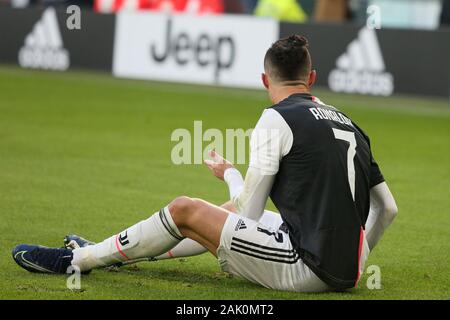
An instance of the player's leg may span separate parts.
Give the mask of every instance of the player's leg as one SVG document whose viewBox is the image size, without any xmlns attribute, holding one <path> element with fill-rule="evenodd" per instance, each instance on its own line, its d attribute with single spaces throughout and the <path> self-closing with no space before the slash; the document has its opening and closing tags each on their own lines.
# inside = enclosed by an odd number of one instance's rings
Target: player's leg
<svg viewBox="0 0 450 320">
<path fill-rule="evenodd" d="M 154 258 L 154 260 L 162 260 L 176 258 L 181 258 L 194 256 L 202 254 L 209 251 L 197 242 L 191 239 L 186 238 L 177 245 L 172 249 L 165 253 L 159 256 Z M 265 210 L 259 221 L 262 224 L 277 229 L 280 227 L 283 222 L 281 218 L 280 214 L 271 211 Z M 231 203 L 227 202 L 227 203 L 221 206 L 231 212 L 236 212 L 236 211 Z"/>
<path fill-rule="evenodd" d="M 98 244 L 74 250 L 72 264 L 77 266 L 83 271 L 145 257 L 161 255 L 174 247 L 185 237 L 194 240 L 214 254 L 219 243 L 221 230 L 228 215 L 228 211 L 199 199 L 194 199 L 186 197 L 180 197 L 173 201 L 159 212 L 116 235 L 109 238 Z"/>
<path fill-rule="evenodd" d="M 148 257 L 135 259 L 131 260 L 127 260 L 123 262 L 119 262 L 114 265 L 118 266 L 122 266 L 144 261 L 150 261 L 170 259 L 175 258 L 188 257 L 202 254 L 208 251 L 207 249 L 197 242 L 188 238 L 186 238 L 183 240 L 172 249 L 158 256 L 154 257 Z M 94 245 L 97 243 L 85 239 L 79 236 L 75 235 L 67 235 L 64 239 L 64 243 L 65 247 L 74 250 L 79 248 Z M 225 202 L 221 207 L 229 211 L 233 212 L 237 211 L 231 201 Z"/>
<path fill-rule="evenodd" d="M 167 259 L 189 257 L 199 255 L 204 253 L 208 251 L 205 247 L 200 244 L 192 239 L 186 238 L 177 245 L 174 248 L 163 254 L 154 258 L 156 260 L 163 260 Z M 224 209 L 231 212 L 236 212 L 236 209 L 231 201 L 229 201 L 219 206 Z"/>
<path fill-rule="evenodd" d="M 158 256 L 154 257 L 147 257 L 140 259 L 128 260 L 124 262 L 115 264 L 118 266 L 130 264 L 143 261 L 147 261 L 162 260 L 176 258 L 193 256 L 197 255 L 202 254 L 208 251 L 207 249 L 197 242 L 189 238 L 185 238 L 178 244 L 172 249 Z M 94 245 L 96 244 L 95 242 L 88 240 L 76 235 L 67 235 L 64 239 L 64 246 L 69 249 L 74 250 L 83 247 Z M 221 205 L 221 207 L 231 212 L 237 212 L 232 202 L 229 201 Z"/>
<path fill-rule="evenodd" d="M 165 260 L 167 259 L 189 257 L 202 254 L 208 251 L 207 249 L 197 242 L 191 239 L 186 238 L 170 250 L 156 257 L 148 257 L 132 261 L 130 260 L 125 262 L 124 264 L 128 264 L 143 261 Z M 260 218 L 259 222 L 267 226 L 271 226 L 278 229 L 282 222 L 281 216 L 277 213 L 266 210 Z M 90 245 L 95 245 L 95 243 L 75 235 L 69 235 L 65 237 L 64 245 L 73 250 L 80 247 L 84 247 Z M 236 209 L 231 201 L 229 201 L 221 205 L 221 207 L 231 212 L 236 212 Z M 122 263 L 118 263 L 119 267 Z"/>
<path fill-rule="evenodd" d="M 197 242 L 188 238 L 186 238 L 180 242 L 180 243 L 170 250 L 165 253 L 154 258 L 154 260 L 164 260 L 178 258 L 183 258 L 195 256 L 203 254 L 208 251 L 207 249 Z"/>
</svg>

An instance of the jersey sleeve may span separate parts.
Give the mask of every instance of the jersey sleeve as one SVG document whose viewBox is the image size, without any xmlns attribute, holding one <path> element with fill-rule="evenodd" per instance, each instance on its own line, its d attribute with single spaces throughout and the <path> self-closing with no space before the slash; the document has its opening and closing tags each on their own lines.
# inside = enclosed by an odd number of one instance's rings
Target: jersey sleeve
<svg viewBox="0 0 450 320">
<path fill-rule="evenodd" d="M 266 109 L 253 130 L 250 142 L 250 161 L 248 170 L 244 180 L 239 172 L 233 168 L 225 170 L 224 179 L 228 185 L 230 192 L 230 197 L 236 207 L 239 214 L 248 218 L 258 221 L 264 211 L 265 206 L 275 179 L 275 176 L 278 171 L 280 160 L 292 149 L 293 139 L 292 131 L 282 116 L 276 111 L 272 109 Z"/>
<path fill-rule="evenodd" d="M 258 221 L 263 214 L 270 191 L 272 187 L 275 176 L 263 175 L 257 169 L 249 167 L 244 181 L 240 173 L 234 168 L 226 169 L 224 176 L 224 180 L 228 185 L 230 192 L 230 197 L 239 214 L 253 220 Z"/>
<path fill-rule="evenodd" d="M 373 157 L 373 155 L 371 155 L 371 163 L 370 182 L 370 188 L 371 188 L 385 181 L 383 174 L 382 174 L 378 164 Z"/>
<path fill-rule="evenodd" d="M 293 135 L 289 126 L 281 115 L 275 109 L 266 109 L 261 116 L 252 133 L 250 141 L 250 158 L 249 167 L 257 169 L 263 174 L 268 175 L 275 175 L 278 171 L 281 159 L 289 152 L 292 147 L 293 141 Z"/>
</svg>

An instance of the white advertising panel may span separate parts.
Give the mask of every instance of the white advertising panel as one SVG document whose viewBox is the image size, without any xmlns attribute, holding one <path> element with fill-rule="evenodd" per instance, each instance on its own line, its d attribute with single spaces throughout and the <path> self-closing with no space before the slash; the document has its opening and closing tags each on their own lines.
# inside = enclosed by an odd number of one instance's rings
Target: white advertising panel
<svg viewBox="0 0 450 320">
<path fill-rule="evenodd" d="M 113 63 L 113 74 L 118 77 L 219 85 L 236 87 L 261 88 L 260 76 L 263 69 L 263 59 L 266 51 L 274 41 L 278 39 L 279 30 L 278 23 L 272 19 L 234 16 L 215 16 L 169 15 L 150 13 L 122 12 L 117 15 Z"/>
</svg>

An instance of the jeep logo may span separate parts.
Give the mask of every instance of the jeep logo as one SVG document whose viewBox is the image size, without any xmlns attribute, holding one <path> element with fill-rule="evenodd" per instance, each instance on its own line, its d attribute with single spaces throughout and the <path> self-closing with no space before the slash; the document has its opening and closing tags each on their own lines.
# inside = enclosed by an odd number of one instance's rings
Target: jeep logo
<svg viewBox="0 0 450 320">
<path fill-rule="evenodd" d="M 165 43 L 159 44 L 151 43 L 151 56 L 154 61 L 161 64 L 166 62 L 169 59 L 174 59 L 177 64 L 182 67 L 190 63 L 195 63 L 202 68 L 213 67 L 215 82 L 219 81 L 221 72 L 232 67 L 235 60 L 236 49 L 233 39 L 229 36 L 221 36 L 214 38 L 205 33 L 201 33 L 197 38 L 193 38 L 186 33 L 182 32 L 178 34 L 172 34 L 172 19 L 168 18 L 167 22 L 165 38 Z"/>
</svg>

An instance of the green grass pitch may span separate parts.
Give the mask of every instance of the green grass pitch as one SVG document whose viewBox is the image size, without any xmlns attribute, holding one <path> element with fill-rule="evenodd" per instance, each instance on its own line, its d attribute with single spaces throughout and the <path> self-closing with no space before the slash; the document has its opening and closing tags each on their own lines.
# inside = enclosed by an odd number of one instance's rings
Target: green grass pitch
<svg viewBox="0 0 450 320">
<path fill-rule="evenodd" d="M 82 291 L 67 290 L 65 276 L 31 274 L 16 266 L 11 257 L 11 249 L 18 243 L 36 243 L 51 246 L 61 246 L 63 236 L 68 233 L 77 233 L 95 241 L 101 240 L 150 215 L 179 194 L 199 197 L 218 204 L 227 200 L 227 189 L 203 165 L 174 166 L 169 159 L 174 143 L 170 141 L 171 132 L 177 128 L 193 128 L 193 120 L 203 120 L 203 128 L 252 128 L 268 101 L 264 92 L 114 79 L 108 75 L 79 72 L 55 73 L 26 71 L 3 65 L 0 69 L 0 299 L 450 299 L 450 103 L 444 100 L 407 97 L 384 98 L 334 94 L 319 90 L 313 92 L 324 101 L 341 109 L 361 125 L 371 138 L 374 153 L 398 202 L 399 215 L 372 254 L 367 265 L 378 265 L 381 269 L 381 290 L 369 290 L 366 285 L 368 274 L 364 275 L 358 288 L 343 293 L 301 294 L 268 290 L 240 279 L 231 278 L 220 272 L 216 260 L 209 254 L 190 258 L 139 264 L 116 271 L 96 270 L 82 278 Z"/>
</svg>

